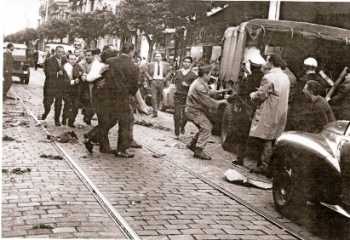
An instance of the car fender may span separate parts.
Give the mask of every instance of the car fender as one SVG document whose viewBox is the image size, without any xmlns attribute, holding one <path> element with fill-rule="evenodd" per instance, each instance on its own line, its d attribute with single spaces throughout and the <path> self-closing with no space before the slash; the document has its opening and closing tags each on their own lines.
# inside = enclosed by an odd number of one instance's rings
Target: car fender
<svg viewBox="0 0 350 240">
<path fill-rule="evenodd" d="M 321 160 L 324 161 L 327 166 L 339 176 L 341 174 L 340 163 L 338 157 L 335 153 L 333 143 L 331 143 L 323 136 L 319 134 L 315 134 L 300 132 L 296 132 L 292 131 L 283 133 L 276 141 L 274 156 L 283 153 L 283 149 L 287 149 L 290 151 L 292 150 L 305 155 L 312 156 Z M 309 157 L 305 159 L 310 159 Z"/>
</svg>

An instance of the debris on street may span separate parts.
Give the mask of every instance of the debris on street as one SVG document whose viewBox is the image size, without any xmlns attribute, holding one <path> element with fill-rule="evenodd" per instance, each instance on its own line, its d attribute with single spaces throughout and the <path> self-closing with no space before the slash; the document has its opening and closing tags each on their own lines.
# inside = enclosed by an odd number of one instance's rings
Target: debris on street
<svg viewBox="0 0 350 240">
<path fill-rule="evenodd" d="M 50 226 L 52 225 L 42 224 L 36 224 L 38 225 L 34 225 L 32 229 L 52 229 L 55 227 Z"/>
<path fill-rule="evenodd" d="M 31 170 L 30 168 L 15 168 L 11 170 L 11 173 L 20 175 L 21 174 L 27 173 L 28 171 L 28 173 L 32 171 Z"/>
<path fill-rule="evenodd" d="M 225 177 L 227 181 L 231 182 L 231 183 L 243 185 L 249 187 L 255 187 L 261 189 L 267 190 L 272 189 L 272 184 L 257 180 L 250 179 L 239 172 L 233 169 L 228 169 L 224 174 Z"/>
<path fill-rule="evenodd" d="M 62 160 L 63 158 L 63 157 L 58 155 L 54 155 L 48 154 L 49 155 L 45 154 L 41 154 L 40 156 L 41 158 L 45 158 L 55 160 Z"/>
<path fill-rule="evenodd" d="M 62 143 L 76 143 L 78 142 L 78 138 L 77 134 L 73 131 L 69 131 L 61 134 L 59 136 L 47 135 L 47 139 L 49 140 L 56 141 Z"/>
<path fill-rule="evenodd" d="M 166 154 L 159 153 L 155 153 L 151 156 L 155 158 L 160 158 L 166 156 Z"/>
<path fill-rule="evenodd" d="M 16 141 L 16 139 L 12 137 L 5 135 L 4 135 L 2 139 L 4 141 Z"/>
</svg>

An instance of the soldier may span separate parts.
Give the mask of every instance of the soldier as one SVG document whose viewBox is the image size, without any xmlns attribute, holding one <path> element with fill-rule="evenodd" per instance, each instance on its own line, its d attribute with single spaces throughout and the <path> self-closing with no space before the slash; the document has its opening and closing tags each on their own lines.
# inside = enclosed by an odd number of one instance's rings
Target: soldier
<svg viewBox="0 0 350 240">
<path fill-rule="evenodd" d="M 174 78 L 175 80 L 176 90 L 174 99 L 175 105 L 174 121 L 174 125 L 175 133 L 176 137 L 179 137 L 180 133 L 184 134 L 186 122 L 185 113 L 186 99 L 189 87 L 192 83 L 198 76 L 191 70 L 192 58 L 189 56 L 183 59 L 183 67 L 177 71 Z"/>
<path fill-rule="evenodd" d="M 190 150 L 194 151 L 194 157 L 204 160 L 211 160 L 211 158 L 208 154 L 203 151 L 211 135 L 212 125 L 209 119 L 210 112 L 215 112 L 212 110 L 217 109 L 218 104 L 217 101 L 210 97 L 212 95 L 217 93 L 217 91 L 209 89 L 208 83 L 210 79 L 211 65 L 207 65 L 199 68 L 198 74 L 199 78 L 198 78 L 191 84 L 186 101 L 185 114 L 188 120 L 192 121 L 196 126 L 199 130 L 192 140 L 187 146 Z"/>
<path fill-rule="evenodd" d="M 46 77 L 44 84 L 44 97 L 43 101 L 44 107 L 44 112 L 41 117 L 42 120 L 45 120 L 49 113 L 51 108 L 52 103 L 54 102 L 55 112 L 54 118 L 56 127 L 61 125 L 60 121 L 60 117 L 62 104 L 64 85 L 64 77 L 63 66 L 65 62 L 64 54 L 65 54 L 63 46 L 56 46 L 56 54 L 46 60 L 44 66 L 44 72 Z"/>
<path fill-rule="evenodd" d="M 4 79 L 3 88 L 3 99 L 5 99 L 8 91 L 10 88 L 12 84 L 12 80 L 13 64 L 13 58 L 12 53 L 14 49 L 14 45 L 12 43 L 8 43 L 6 47 L 6 49 L 4 53 L 4 57 L 3 74 Z"/>
</svg>

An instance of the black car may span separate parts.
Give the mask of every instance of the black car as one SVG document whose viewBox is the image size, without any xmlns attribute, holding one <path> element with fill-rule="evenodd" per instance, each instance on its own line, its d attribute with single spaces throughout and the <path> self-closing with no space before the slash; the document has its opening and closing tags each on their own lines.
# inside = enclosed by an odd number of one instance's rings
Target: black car
<svg viewBox="0 0 350 240">
<path fill-rule="evenodd" d="M 326 125 L 322 132 L 316 134 L 296 131 L 291 131 L 283 133 L 277 140 L 272 160 L 273 180 L 273 196 L 276 209 L 283 214 L 288 216 L 293 211 L 298 211 L 297 206 L 309 204 L 319 204 L 332 210 L 347 218 L 350 218 L 350 121 L 336 121 Z"/>
</svg>

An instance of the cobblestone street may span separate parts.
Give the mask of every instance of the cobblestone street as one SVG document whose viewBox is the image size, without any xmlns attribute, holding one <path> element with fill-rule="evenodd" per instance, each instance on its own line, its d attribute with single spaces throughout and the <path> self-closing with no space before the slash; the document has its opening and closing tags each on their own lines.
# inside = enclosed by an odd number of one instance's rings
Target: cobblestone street
<svg viewBox="0 0 350 240">
<path fill-rule="evenodd" d="M 190 125 L 186 128 L 188 134 L 179 141 L 174 139 L 171 130 L 172 116 L 161 112 L 159 120 L 153 123 L 163 126 L 165 130 L 154 129 L 136 125 L 133 137 L 145 147 L 135 151 L 134 159 L 122 159 L 96 151 L 92 154 L 87 153 L 82 143 L 82 135 L 90 128 L 82 124 L 80 115 L 74 130 L 79 138 L 79 142 L 74 144 L 69 143 L 59 144 L 70 157 L 74 159 L 104 195 L 125 219 L 136 233 L 143 239 L 297 239 L 287 232 L 268 221 L 260 215 L 218 190 L 213 184 L 219 185 L 222 189 L 242 200 L 249 206 L 260 209 L 267 215 L 281 222 L 291 230 L 307 239 L 318 239 L 303 228 L 280 216 L 273 208 L 271 191 L 245 187 L 226 182 L 223 178 L 224 171 L 232 167 L 231 162 L 234 156 L 222 150 L 217 138 L 213 137 L 209 149 L 215 160 L 208 162 L 193 159 L 192 153 L 184 147 L 194 127 Z M 34 121 L 27 116 L 19 116 L 23 111 L 20 101 L 8 100 L 4 106 L 4 134 L 16 140 L 4 143 L 3 169 L 3 237 L 34 236 L 67 238 L 78 237 L 101 238 L 111 237 L 118 238 L 122 237 L 119 228 L 99 205 L 92 195 L 64 160 L 55 160 L 40 158 L 40 154 L 53 155 L 59 154 L 47 140 L 43 131 L 36 127 Z M 28 86 L 16 84 L 12 86 L 12 92 L 22 98 L 27 108 L 38 116 L 42 110 L 42 88 L 43 80 L 41 72 L 32 72 L 33 78 Z M 66 127 L 55 127 L 51 114 L 45 123 L 48 130 L 53 136 L 72 129 Z M 28 122 L 28 126 L 6 127 L 6 121 L 13 118 Z M 20 175 L 10 174 L 11 169 L 20 168 L 31 168 L 31 171 Z M 32 229 L 35 224 L 51 225 L 52 229 Z M 112 146 L 116 146 L 115 129 L 111 132 Z M 249 174 L 245 168 L 236 168 L 243 173 Z M 147 117 L 143 117 L 148 121 L 153 121 Z M 250 178 L 259 178 L 250 174 Z M 6 168 L 9 172 L 4 174 Z"/>
</svg>

